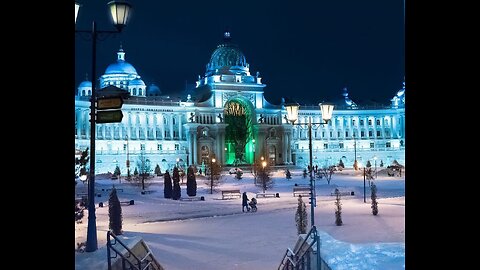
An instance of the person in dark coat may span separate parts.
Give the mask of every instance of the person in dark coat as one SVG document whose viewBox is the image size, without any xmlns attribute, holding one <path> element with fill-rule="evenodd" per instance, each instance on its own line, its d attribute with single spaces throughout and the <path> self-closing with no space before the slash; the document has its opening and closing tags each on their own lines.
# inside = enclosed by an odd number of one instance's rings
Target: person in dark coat
<svg viewBox="0 0 480 270">
<path fill-rule="evenodd" d="M 242 212 L 245 212 L 245 206 L 247 209 L 247 213 L 250 210 L 248 206 L 248 202 L 249 200 L 247 196 L 246 192 L 243 192 L 242 197 Z"/>
</svg>

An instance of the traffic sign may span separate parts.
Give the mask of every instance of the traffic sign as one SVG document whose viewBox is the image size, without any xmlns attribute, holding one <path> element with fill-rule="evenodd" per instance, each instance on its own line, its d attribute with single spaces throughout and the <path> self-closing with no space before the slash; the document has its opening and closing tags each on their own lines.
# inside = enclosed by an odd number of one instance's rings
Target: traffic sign
<svg viewBox="0 0 480 270">
<path fill-rule="evenodd" d="M 123 114 L 121 110 L 107 110 L 105 111 L 97 111 L 96 118 L 96 123 L 114 123 L 121 122 L 123 117 Z"/>
<path fill-rule="evenodd" d="M 119 109 L 122 107 L 123 103 L 123 99 L 119 96 L 115 97 L 106 97 L 98 98 L 97 101 L 97 108 L 98 110 L 107 109 Z"/>
</svg>

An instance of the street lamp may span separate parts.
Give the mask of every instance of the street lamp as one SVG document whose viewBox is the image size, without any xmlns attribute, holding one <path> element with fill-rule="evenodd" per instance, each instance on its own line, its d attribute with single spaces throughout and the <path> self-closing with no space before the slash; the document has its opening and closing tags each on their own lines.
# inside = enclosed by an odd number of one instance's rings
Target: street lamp
<svg viewBox="0 0 480 270">
<path fill-rule="evenodd" d="M 217 162 L 216 161 L 216 160 L 217 159 L 213 158 L 212 157 L 210 165 L 211 183 L 211 193 L 209 194 L 213 194 L 213 163 Z"/>
<path fill-rule="evenodd" d="M 111 17 L 114 25 L 117 29 L 116 31 L 105 31 L 97 30 L 96 23 L 94 20 L 92 23 L 92 30 L 76 30 L 74 32 L 91 34 L 92 46 L 92 89 L 90 101 L 90 152 L 90 173 L 88 199 L 88 221 L 86 251 L 88 252 L 92 252 L 98 249 L 97 241 L 97 237 L 94 196 L 95 188 L 94 189 L 95 177 L 95 149 L 96 123 L 95 121 L 96 109 L 96 42 L 99 34 L 106 33 L 120 33 L 123 28 L 126 24 L 130 15 L 131 7 L 129 3 L 122 1 L 112 1 L 107 4 L 111 13 Z M 75 2 L 75 25 L 80 6 L 77 2 Z"/>
<path fill-rule="evenodd" d="M 310 173 L 310 195 L 311 217 L 311 226 L 314 227 L 314 208 L 316 204 L 316 199 L 313 176 L 312 149 L 312 125 L 322 125 L 327 124 L 331 119 L 333 112 L 334 105 L 323 103 L 319 103 L 323 121 L 325 122 L 320 123 L 313 123 L 311 118 L 309 115 L 308 128 L 309 143 Z M 293 125 L 304 125 L 304 123 L 294 123 L 298 118 L 299 104 L 290 104 L 285 106 L 287 114 L 287 120 Z"/>
<path fill-rule="evenodd" d="M 252 174 L 256 173 L 255 172 L 255 162 L 256 164 L 255 159 L 255 139 L 252 139 L 253 147 L 253 159 L 252 170 Z"/>
<path fill-rule="evenodd" d="M 377 156 L 374 156 L 375 170 L 375 179 L 377 179 Z"/>
</svg>

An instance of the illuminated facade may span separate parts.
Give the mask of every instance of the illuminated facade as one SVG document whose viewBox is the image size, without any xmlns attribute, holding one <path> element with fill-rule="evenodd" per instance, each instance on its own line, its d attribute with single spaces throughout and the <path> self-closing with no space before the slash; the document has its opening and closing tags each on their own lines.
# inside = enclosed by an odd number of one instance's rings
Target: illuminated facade
<svg viewBox="0 0 480 270">
<path fill-rule="evenodd" d="M 114 85 L 130 93 L 131 97 L 125 100 L 122 110 L 124 117 L 121 123 L 97 124 L 96 147 L 96 173 L 113 172 L 116 166 L 120 167 L 122 174 L 126 173 L 126 160 L 129 155 L 132 172 L 141 151 L 147 157 L 153 170 L 157 163 L 163 171 L 176 165 L 209 164 L 212 155 L 223 165 L 251 164 L 263 156 L 272 165 L 292 165 L 305 166 L 309 163 L 308 132 L 306 126 L 293 126 L 286 121 L 284 104 L 271 104 L 264 97 L 264 86 L 260 73 L 251 74 L 249 65 L 240 49 L 231 42 L 229 32 L 225 32 L 224 41 L 213 52 L 203 77 L 199 76 L 192 94 L 176 97 L 162 96 L 159 88 L 153 84 L 147 87 L 132 65 L 125 61 L 125 52 L 120 47 L 116 62 L 108 66 L 104 75 L 100 79 L 100 88 Z M 313 128 L 312 133 L 313 164 L 320 166 L 337 164 L 341 158 L 346 167 L 352 167 L 355 157 L 362 164 L 369 160 L 373 163 L 375 156 L 379 167 L 381 161 L 386 167 L 394 160 L 405 165 L 405 86 L 391 99 L 391 105 L 364 106 L 356 103 L 348 97 L 347 89 L 343 89 L 343 97 L 336 105 L 330 124 Z M 75 145 L 77 150 L 83 150 L 90 145 L 89 109 L 92 82 L 86 81 L 79 85 L 75 103 Z M 313 122 L 322 122 L 319 106 L 309 107 L 300 105 L 299 123 L 307 123 L 310 115 Z"/>
</svg>

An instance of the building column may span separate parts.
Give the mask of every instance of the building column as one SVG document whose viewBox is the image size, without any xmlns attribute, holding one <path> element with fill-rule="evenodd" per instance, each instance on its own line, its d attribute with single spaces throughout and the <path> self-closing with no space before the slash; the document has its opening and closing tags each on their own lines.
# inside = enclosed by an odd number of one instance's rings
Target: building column
<svg viewBox="0 0 480 270">
<path fill-rule="evenodd" d="M 397 122 L 397 118 L 394 116 L 392 116 L 392 128 L 394 132 L 392 135 L 392 138 L 398 138 Z"/>
<path fill-rule="evenodd" d="M 182 135 L 182 126 L 183 128 L 182 120 L 183 116 L 182 118 L 182 114 L 178 114 L 178 124 L 179 140 L 182 140 L 183 136 Z"/>
<path fill-rule="evenodd" d="M 90 126 L 91 128 L 89 117 L 88 118 L 89 114 L 89 110 L 88 112 L 87 110 L 83 112 L 84 118 L 85 119 L 87 124 L 86 125 L 85 130 L 86 128 L 86 139 L 90 140 L 90 133 L 91 135 L 90 129 L 91 131 Z"/>
<path fill-rule="evenodd" d="M 193 134 L 193 162 L 194 164 L 198 164 L 197 159 L 198 159 L 197 146 L 197 135 L 195 131 Z"/>
<path fill-rule="evenodd" d="M 173 128 L 173 113 L 170 113 L 169 116 L 170 122 L 169 120 L 169 125 L 170 131 L 169 129 L 170 135 L 170 139 L 172 140 L 174 139 Z"/>
</svg>

